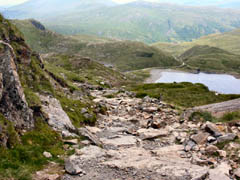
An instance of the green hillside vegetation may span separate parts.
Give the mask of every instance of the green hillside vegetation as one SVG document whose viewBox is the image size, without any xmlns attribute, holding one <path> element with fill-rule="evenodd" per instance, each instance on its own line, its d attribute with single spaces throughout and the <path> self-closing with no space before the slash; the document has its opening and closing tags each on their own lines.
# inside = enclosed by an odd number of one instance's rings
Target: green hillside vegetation
<svg viewBox="0 0 240 180">
<path fill-rule="evenodd" d="M 240 54 L 240 29 L 238 29 L 233 31 L 224 33 L 219 33 L 206 36 L 200 38 L 192 41 L 193 42 L 173 43 L 163 43 L 161 42 L 153 44 L 153 47 L 155 47 L 170 53 L 176 56 L 178 56 L 180 55 L 187 50 L 197 45 L 208 45 L 213 47 L 217 47 L 235 54 Z"/>
<path fill-rule="evenodd" d="M 99 38 L 94 36 L 83 35 L 69 36 L 65 36 L 54 33 L 45 29 L 43 30 L 33 25 L 33 21 L 41 25 L 39 22 L 32 20 L 13 20 L 12 22 L 19 28 L 24 35 L 26 41 L 32 49 L 38 52 L 43 53 L 63 53 L 71 55 L 74 54 L 78 54 L 83 57 L 89 57 L 90 59 L 98 61 L 117 68 L 118 70 L 125 71 L 141 69 L 151 67 L 160 67 L 165 68 L 177 66 L 181 63 L 177 61 L 170 55 L 156 48 L 152 47 L 140 42 L 127 41 L 123 41 L 103 38 Z"/>
<path fill-rule="evenodd" d="M 47 61 L 46 65 L 46 69 L 50 72 L 54 74 L 54 76 L 61 80 L 63 84 L 68 84 L 73 87 L 77 84 L 82 83 L 86 83 L 88 84 L 101 86 L 105 87 L 120 86 L 128 83 L 128 81 L 126 77 L 121 73 L 110 68 L 108 68 L 101 64 L 95 61 L 76 55 L 57 54 L 53 54 L 45 58 L 46 62 Z M 104 82 L 104 84 L 100 83 Z"/>
<path fill-rule="evenodd" d="M 137 85 L 132 87 L 131 90 L 135 91 L 137 95 L 137 97 L 143 97 L 148 96 L 160 99 L 166 102 L 171 103 L 180 107 L 181 108 L 189 108 L 191 107 L 203 105 L 225 101 L 233 99 L 238 98 L 240 97 L 240 95 L 217 95 L 213 92 L 209 91 L 207 87 L 201 84 L 194 84 L 186 82 L 182 82 L 184 83 L 159 83 L 151 84 Z"/>
<path fill-rule="evenodd" d="M 239 73 L 240 73 L 240 55 L 236 55 L 227 51 L 215 47 L 211 47 L 206 45 L 207 46 L 195 46 L 192 48 L 183 53 L 179 58 L 186 63 L 188 67 L 193 67 L 191 68 L 198 69 L 198 67 L 201 71 L 208 72 L 234 73 L 234 72 Z"/>
</svg>

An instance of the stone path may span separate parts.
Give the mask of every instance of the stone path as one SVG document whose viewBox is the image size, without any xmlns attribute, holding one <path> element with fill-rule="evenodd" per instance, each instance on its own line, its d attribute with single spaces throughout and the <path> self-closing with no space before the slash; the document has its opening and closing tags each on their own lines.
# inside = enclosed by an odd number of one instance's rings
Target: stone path
<svg viewBox="0 0 240 180">
<path fill-rule="evenodd" d="M 66 173 L 62 179 L 67 180 L 136 180 L 144 179 L 155 180 L 196 180 L 207 179 L 216 180 L 220 177 L 224 179 L 230 179 L 227 174 L 218 171 L 231 167 L 227 163 L 223 164 L 215 162 L 217 173 L 213 170 L 210 171 L 209 166 L 201 160 L 194 156 L 197 154 L 190 151 L 194 146 L 187 148 L 192 143 L 183 143 L 188 141 L 189 132 L 200 128 L 199 126 L 190 122 L 181 122 L 178 113 L 174 108 L 155 99 L 148 98 L 140 99 L 132 97 L 125 93 L 120 94 L 115 98 L 108 98 L 104 97 L 104 92 L 100 91 L 93 91 L 91 95 L 95 97 L 94 102 L 106 106 L 107 110 L 105 115 L 99 115 L 96 127 L 86 127 L 85 131 L 89 133 L 86 135 L 100 146 L 97 146 L 87 141 L 83 142 L 89 145 L 81 149 L 77 149 L 75 154 L 68 159 L 65 164 Z M 194 141 L 192 144 L 196 145 Z"/>
</svg>

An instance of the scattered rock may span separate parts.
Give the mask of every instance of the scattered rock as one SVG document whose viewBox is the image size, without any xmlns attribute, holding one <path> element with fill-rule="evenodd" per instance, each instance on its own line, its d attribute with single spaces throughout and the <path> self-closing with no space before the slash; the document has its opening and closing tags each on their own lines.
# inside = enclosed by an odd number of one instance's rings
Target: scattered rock
<svg viewBox="0 0 240 180">
<path fill-rule="evenodd" d="M 82 156 L 79 158 L 86 160 L 94 159 L 104 157 L 106 154 L 105 150 L 103 150 L 103 149 L 96 146 L 91 145 L 86 147 L 85 147 L 79 150 L 78 150 L 77 154 Z"/>
<path fill-rule="evenodd" d="M 64 140 L 64 142 L 65 144 L 76 145 L 78 144 L 78 139 L 71 139 L 69 140 Z"/>
<path fill-rule="evenodd" d="M 88 140 L 84 140 L 80 142 L 82 143 L 80 144 L 86 145 L 90 145 L 92 143 Z"/>
<path fill-rule="evenodd" d="M 210 169 L 209 172 L 209 180 L 230 180 L 230 177 L 229 172 L 231 169 L 231 167 L 225 162 L 223 162 L 214 169 Z"/>
<path fill-rule="evenodd" d="M 222 134 L 219 130 L 216 125 L 210 122 L 207 122 L 205 128 L 205 130 L 211 134 L 215 137 L 223 136 L 222 135 Z"/>
<path fill-rule="evenodd" d="M 69 157 L 65 162 L 65 168 L 66 172 L 70 174 L 71 175 L 77 175 L 81 173 L 85 173 L 84 172 L 81 168 L 82 166 L 82 162 L 80 158 L 78 157 L 80 156 L 73 155 Z"/>
<path fill-rule="evenodd" d="M 236 178 L 240 178 L 240 168 L 239 168 L 235 170 L 234 171 L 234 175 Z"/>
<path fill-rule="evenodd" d="M 213 145 L 208 145 L 210 146 L 207 146 L 205 150 L 206 150 L 206 153 L 210 154 L 214 154 L 215 153 L 219 150 L 218 147 L 217 147 Z"/>
<path fill-rule="evenodd" d="M 84 114 L 88 112 L 89 111 L 85 108 L 82 108 L 81 110 L 81 114 Z"/>
<path fill-rule="evenodd" d="M 52 154 L 48 152 L 45 151 L 43 154 L 46 158 L 52 158 Z"/>
<path fill-rule="evenodd" d="M 220 157 L 226 158 L 227 156 L 227 152 L 222 150 L 219 150 L 217 151 Z"/>
<path fill-rule="evenodd" d="M 87 128 L 80 128 L 78 129 L 80 134 L 83 136 L 87 137 L 88 138 L 95 144 L 99 146 L 103 146 L 103 145 L 99 138 L 88 130 Z"/>
<path fill-rule="evenodd" d="M 196 143 L 200 145 L 202 145 L 206 143 L 208 139 L 209 135 L 210 134 L 206 133 L 201 132 L 197 134 L 192 136 L 191 139 Z"/>
<path fill-rule="evenodd" d="M 210 135 L 207 139 L 208 142 L 211 143 L 217 140 L 215 137 L 211 136 Z"/>
<path fill-rule="evenodd" d="M 115 136 L 110 138 L 102 138 L 100 139 L 105 146 L 108 145 L 117 146 L 115 147 L 126 146 L 132 146 L 136 145 L 137 141 L 137 140 L 134 136 L 120 135 L 119 136 Z"/>
<path fill-rule="evenodd" d="M 194 147 L 195 145 L 196 147 L 196 143 L 195 142 L 190 140 L 191 141 L 188 141 L 184 147 L 184 150 L 187 152 L 193 149 Z"/>
<path fill-rule="evenodd" d="M 169 132 L 163 129 L 154 129 L 150 128 L 148 129 L 139 129 L 137 132 L 141 139 L 143 140 L 152 139 L 156 138 L 163 137 L 167 136 L 169 133 Z"/>
<path fill-rule="evenodd" d="M 232 133 L 227 133 L 229 134 L 226 134 L 217 138 L 218 143 L 222 143 L 227 141 L 231 141 L 235 139 L 236 137 L 236 135 Z"/>
<path fill-rule="evenodd" d="M 147 108 L 143 108 L 143 112 L 144 111 L 148 113 L 153 113 L 159 110 L 158 109 L 157 107 L 145 107 Z"/>
</svg>

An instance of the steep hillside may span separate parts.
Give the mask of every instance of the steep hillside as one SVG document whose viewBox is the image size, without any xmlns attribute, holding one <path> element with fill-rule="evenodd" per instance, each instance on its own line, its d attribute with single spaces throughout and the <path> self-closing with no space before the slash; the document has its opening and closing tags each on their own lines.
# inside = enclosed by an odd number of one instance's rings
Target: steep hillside
<svg viewBox="0 0 240 180">
<path fill-rule="evenodd" d="M 200 38 L 192 41 L 193 42 L 173 43 L 161 43 L 161 42 L 153 44 L 153 47 L 155 47 L 170 53 L 176 56 L 178 56 L 182 54 L 185 51 L 191 48 L 196 45 L 207 45 L 220 48 L 233 53 L 236 54 L 240 54 L 240 29 L 238 29 L 233 31 L 224 33 L 219 33 L 206 36 Z"/>
<path fill-rule="evenodd" d="M 73 137 L 78 138 L 78 128 L 86 124 L 93 125 L 96 120 L 96 114 L 103 113 L 105 108 L 93 102 L 88 89 L 103 89 L 115 85 L 120 85 L 127 82 L 126 77 L 120 73 L 106 67 L 89 59 L 68 57 L 64 56 L 64 61 L 60 61 L 67 64 L 55 66 L 56 61 L 47 63 L 46 64 L 38 53 L 32 51 L 25 42 L 22 33 L 12 24 L 7 20 L 0 16 L 0 119 L 0 179 L 32 180 L 32 175 L 49 164 L 53 165 L 58 174 L 62 172 L 62 164 L 65 157 L 73 152 L 70 146 L 63 146 L 65 141 L 73 139 Z M 38 28 L 42 29 L 44 28 L 37 23 Z M 72 67 L 68 61 L 72 58 Z"/>
<path fill-rule="evenodd" d="M 147 43 L 152 43 L 160 41 L 165 42 L 189 41 L 200 37 L 206 35 L 218 32 L 226 32 L 240 27 L 240 11 L 235 10 L 218 8 L 198 7 L 168 4 L 153 3 L 141 1 L 133 2 L 128 4 L 108 6 L 101 1 L 92 2 L 88 5 L 94 9 L 84 8 L 85 6 L 81 0 L 79 5 L 73 5 L 77 2 L 72 2 L 73 0 L 68 3 L 67 7 L 71 5 L 76 9 L 63 10 L 59 12 L 51 11 L 51 15 L 47 13 L 48 8 L 44 6 L 52 7 L 55 1 L 49 1 L 43 6 L 32 6 L 26 9 L 24 5 L 15 8 L 18 13 L 13 15 L 10 10 L 4 13 L 6 16 L 12 18 L 35 18 L 41 21 L 50 29 L 63 34 L 80 34 L 95 35 L 105 37 L 141 41 Z M 65 8 L 65 3 L 58 3 L 53 7 L 58 7 L 60 10 Z M 97 2 L 101 2 L 104 6 L 97 6 Z M 43 3 L 43 0 L 38 0 L 37 3 Z M 41 18 L 37 16 L 36 13 L 40 14 Z"/>
<path fill-rule="evenodd" d="M 236 55 L 232 53 L 226 51 L 215 47 L 205 46 L 194 46 L 194 47 L 188 50 L 182 54 L 179 58 L 183 60 L 188 66 L 201 69 L 202 71 L 209 72 L 224 72 L 222 73 L 229 72 L 235 72 L 239 73 L 240 71 L 240 55 Z"/>
<path fill-rule="evenodd" d="M 177 66 L 180 64 L 173 57 L 157 49 L 140 42 L 124 41 L 103 38 L 99 38 L 94 36 L 81 35 L 73 36 L 65 36 L 57 34 L 42 28 L 36 27 L 36 24 L 41 27 L 41 25 L 39 22 L 32 20 L 13 20 L 12 22 L 22 31 L 25 37 L 28 44 L 36 51 L 42 53 L 47 53 L 54 52 L 59 53 L 74 54 L 78 54 L 83 57 L 90 57 L 90 59 L 96 60 L 100 62 L 111 66 L 115 66 L 118 70 L 124 71 L 140 69 L 150 67 L 168 67 Z"/>
</svg>

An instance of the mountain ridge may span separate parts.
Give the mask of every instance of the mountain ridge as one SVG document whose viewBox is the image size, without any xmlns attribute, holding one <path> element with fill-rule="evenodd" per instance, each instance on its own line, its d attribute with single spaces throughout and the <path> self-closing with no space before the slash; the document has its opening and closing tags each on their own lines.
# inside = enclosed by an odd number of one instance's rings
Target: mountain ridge
<svg viewBox="0 0 240 180">
<path fill-rule="evenodd" d="M 34 18 L 41 21 L 47 28 L 59 33 L 71 35 L 76 34 L 94 35 L 104 37 L 139 41 L 147 43 L 151 43 L 159 41 L 168 42 L 190 41 L 199 37 L 213 33 L 230 31 L 240 27 L 240 11 L 219 8 L 199 7 L 194 7 L 178 5 L 174 5 L 145 2 L 140 1 L 131 3 L 118 5 L 110 5 L 98 6 L 92 10 L 87 8 L 84 10 L 80 8 L 69 11 L 64 11 L 48 14 L 38 8 L 26 8 L 31 12 L 13 15 L 12 18 L 21 18 L 21 14 L 26 18 Z M 39 11 L 40 16 L 33 14 Z M 5 12 L 6 17 L 10 13 Z"/>
</svg>

